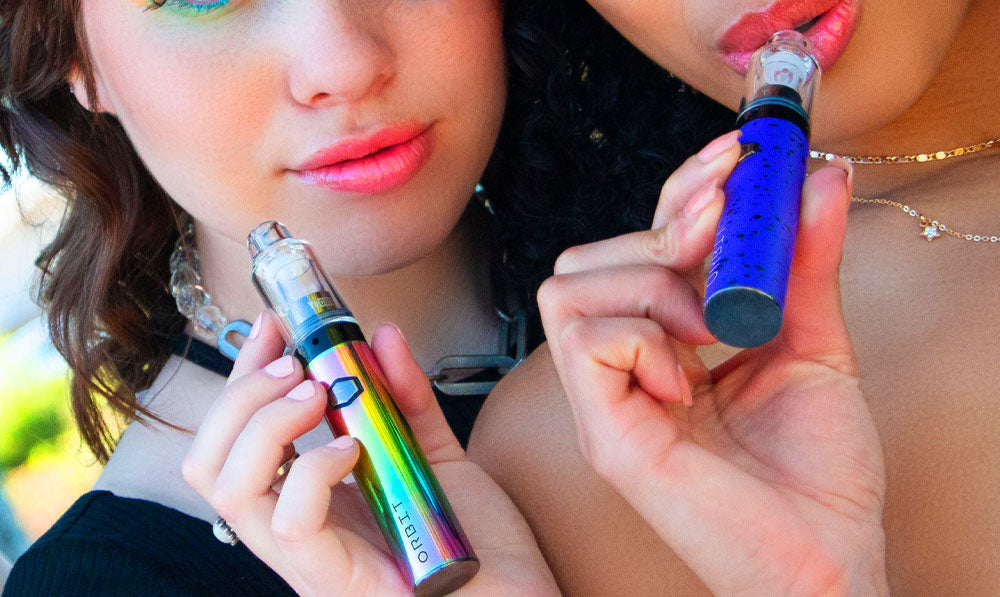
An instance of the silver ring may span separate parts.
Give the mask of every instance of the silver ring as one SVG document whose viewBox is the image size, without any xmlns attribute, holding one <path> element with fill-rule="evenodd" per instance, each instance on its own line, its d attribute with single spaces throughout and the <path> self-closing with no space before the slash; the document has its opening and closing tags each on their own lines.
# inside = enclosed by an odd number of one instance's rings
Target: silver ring
<svg viewBox="0 0 1000 597">
<path fill-rule="evenodd" d="M 241 542 L 235 532 L 221 516 L 218 516 L 213 525 L 213 533 L 216 539 L 222 542 L 234 546 Z"/>
<path fill-rule="evenodd" d="M 271 483 L 272 486 L 287 475 L 292 465 L 300 455 L 296 450 L 291 457 L 280 465 L 276 471 Z"/>
</svg>

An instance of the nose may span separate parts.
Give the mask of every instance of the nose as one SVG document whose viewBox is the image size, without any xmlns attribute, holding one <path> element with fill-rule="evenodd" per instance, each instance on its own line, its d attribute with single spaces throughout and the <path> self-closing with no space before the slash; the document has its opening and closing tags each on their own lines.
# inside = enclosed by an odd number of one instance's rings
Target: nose
<svg viewBox="0 0 1000 597">
<path fill-rule="evenodd" d="M 358 8 L 364 2 L 326 2 L 289 2 L 287 25 L 283 30 L 286 41 L 283 45 L 288 49 L 288 85 L 291 96 L 301 105 L 317 108 L 332 105 L 357 102 L 380 92 L 395 74 L 395 59 L 391 48 L 382 34 L 378 16 Z"/>
</svg>

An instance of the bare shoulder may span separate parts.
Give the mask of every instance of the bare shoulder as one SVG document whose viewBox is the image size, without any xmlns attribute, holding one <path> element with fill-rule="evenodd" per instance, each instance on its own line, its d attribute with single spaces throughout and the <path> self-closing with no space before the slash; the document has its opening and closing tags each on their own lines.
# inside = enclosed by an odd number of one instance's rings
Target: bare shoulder
<svg viewBox="0 0 1000 597">
<path fill-rule="evenodd" d="M 700 582 L 618 494 L 594 474 L 579 452 L 574 419 L 546 345 L 542 345 L 498 384 L 481 411 L 470 439 L 469 454 L 504 488 L 526 518 L 563 592 L 568 595 L 691 595 L 708 594 Z"/>
</svg>

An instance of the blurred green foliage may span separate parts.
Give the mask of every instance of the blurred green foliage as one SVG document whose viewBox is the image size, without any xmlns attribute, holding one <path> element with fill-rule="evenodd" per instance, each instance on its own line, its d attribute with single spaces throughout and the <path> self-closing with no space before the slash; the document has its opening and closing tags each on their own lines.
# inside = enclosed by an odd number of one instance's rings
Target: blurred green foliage
<svg viewBox="0 0 1000 597">
<path fill-rule="evenodd" d="M 60 360 L 53 358 L 46 346 L 35 346 L 33 350 L 25 350 L 25 343 L 14 335 L 0 339 L 0 469 L 10 470 L 19 466 L 29 459 L 33 451 L 41 449 L 51 449 L 61 435 L 72 427 L 66 366 Z"/>
</svg>

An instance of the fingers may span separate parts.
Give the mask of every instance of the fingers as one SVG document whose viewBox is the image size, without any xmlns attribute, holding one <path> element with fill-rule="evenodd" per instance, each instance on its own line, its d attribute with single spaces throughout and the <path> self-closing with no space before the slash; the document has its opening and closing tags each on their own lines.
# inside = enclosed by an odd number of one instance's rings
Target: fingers
<svg viewBox="0 0 1000 597">
<path fill-rule="evenodd" d="M 641 465 L 641 455 L 650 442 L 672 444 L 676 437 L 676 431 L 664 408 L 663 402 L 691 402 L 690 389 L 665 332 L 651 320 L 635 318 L 579 318 L 564 328 L 555 342 L 560 355 L 558 370 L 573 409 L 583 453 L 602 477 L 623 488 L 631 484 L 628 479 Z"/>
<path fill-rule="evenodd" d="M 230 504 L 244 504 L 269 494 L 276 470 L 287 458 L 287 448 L 296 439 L 315 427 L 323 420 L 326 392 L 323 386 L 313 381 L 304 381 L 289 392 L 287 396 L 277 399 L 254 413 L 230 449 L 228 456 L 213 486 L 210 503 L 227 512 L 234 521 L 238 520 L 238 515 Z"/>
<path fill-rule="evenodd" d="M 686 205 L 663 225 L 646 231 L 641 231 L 571 248 L 562 253 L 556 261 L 554 269 L 556 274 L 571 273 L 584 270 L 625 265 L 652 264 L 680 272 L 684 272 L 700 267 L 712 249 L 714 237 L 724 205 L 724 194 L 720 186 L 720 179 L 716 178 L 708 181 L 690 197 Z"/>
<path fill-rule="evenodd" d="M 669 177 L 662 188 L 651 230 L 639 232 L 569 249 L 560 256 L 555 265 L 555 273 L 571 273 L 588 269 L 636 264 L 654 264 L 683 273 L 700 265 L 711 250 L 716 227 L 723 208 L 724 198 L 721 186 L 734 169 L 740 154 L 739 131 L 733 131 L 709 143 L 699 154 L 691 157 Z"/>
<path fill-rule="evenodd" d="M 649 265 L 628 266 L 557 275 L 545 281 L 540 288 L 537 299 L 548 339 L 555 338 L 570 320 L 580 317 L 641 317 L 653 320 L 669 333 L 682 342 L 694 344 L 710 344 L 716 342 L 704 325 L 700 296 L 690 284 L 669 270 Z"/>
<path fill-rule="evenodd" d="M 240 350 L 232 371 L 227 382 L 228 386 L 248 373 L 255 371 L 281 356 L 286 346 L 279 329 L 279 324 L 274 314 L 269 310 L 265 310 L 258 315 L 253 325 L 249 336 Z"/>
<path fill-rule="evenodd" d="M 302 576 L 309 579 L 328 578 L 342 581 L 346 572 L 350 570 L 350 560 L 346 549 L 332 529 L 329 511 L 333 487 L 342 481 L 355 465 L 360 452 L 357 442 L 349 436 L 341 436 L 324 446 L 307 452 L 297 459 L 287 476 L 271 520 L 271 528 L 278 545 L 287 553 Z M 322 554 L 323 558 L 316 558 L 314 554 Z"/>
<path fill-rule="evenodd" d="M 384 324 L 378 328 L 372 337 L 371 346 L 382 369 L 383 377 L 394 400 L 413 431 L 430 463 L 461 459 L 465 453 L 448 425 L 424 372 L 413 358 L 405 339 L 397 327 L 391 324 Z"/>
<path fill-rule="evenodd" d="M 709 143 L 699 153 L 685 161 L 667 180 L 662 188 L 657 209 L 654 216 L 652 229 L 662 226 L 672 219 L 696 192 L 712 180 L 726 181 L 738 162 L 741 150 L 739 141 L 740 131 L 736 130 L 723 135 Z"/>
<path fill-rule="evenodd" d="M 257 411 L 288 393 L 303 380 L 302 367 L 294 357 L 287 355 L 276 360 L 251 373 L 246 373 L 227 387 L 211 406 L 202 422 L 182 465 L 182 474 L 186 482 L 204 496 L 208 496 L 237 438 Z M 260 337 L 248 339 L 243 350 L 255 350 L 254 342 L 267 342 Z"/>
<path fill-rule="evenodd" d="M 846 373 L 853 374 L 854 366 L 853 352 L 842 314 L 839 283 L 839 272 L 851 195 L 851 166 L 846 161 L 820 170 L 809 176 L 803 188 L 803 201 L 795 252 L 790 272 L 789 287 L 781 335 L 784 345 L 799 355 L 815 358 L 828 358 L 831 364 Z"/>
</svg>

